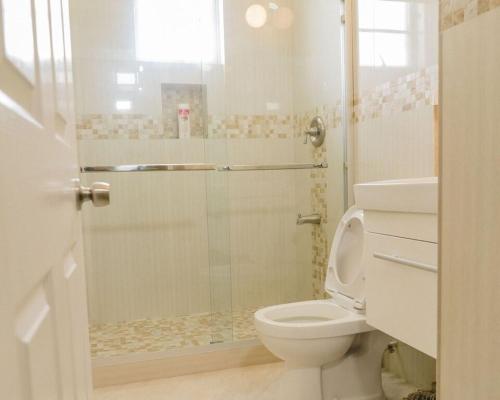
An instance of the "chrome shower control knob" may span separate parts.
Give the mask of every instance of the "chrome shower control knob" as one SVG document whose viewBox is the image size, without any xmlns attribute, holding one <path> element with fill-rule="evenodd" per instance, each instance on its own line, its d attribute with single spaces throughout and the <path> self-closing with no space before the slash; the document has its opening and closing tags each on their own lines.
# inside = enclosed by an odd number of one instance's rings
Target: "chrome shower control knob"
<svg viewBox="0 0 500 400">
<path fill-rule="evenodd" d="M 94 182 L 90 187 L 80 186 L 78 192 L 78 199 L 80 207 L 84 203 L 88 201 L 92 202 L 93 206 L 98 207 L 104 207 L 110 205 L 110 184 L 105 182 Z"/>
<path fill-rule="evenodd" d="M 318 147 L 322 145 L 325 139 L 326 135 L 326 127 L 322 118 L 316 115 L 311 121 L 309 129 L 304 133 L 305 137 L 304 144 L 308 144 L 306 143 L 309 136 L 314 147 Z"/>
</svg>

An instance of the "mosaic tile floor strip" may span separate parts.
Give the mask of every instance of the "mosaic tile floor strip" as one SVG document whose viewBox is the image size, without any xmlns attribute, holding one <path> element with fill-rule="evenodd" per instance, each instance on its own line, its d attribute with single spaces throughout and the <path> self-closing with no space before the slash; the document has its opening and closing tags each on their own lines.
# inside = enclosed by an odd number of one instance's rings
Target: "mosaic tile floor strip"
<svg viewBox="0 0 500 400">
<path fill-rule="evenodd" d="M 251 340 L 257 337 L 253 322 L 253 315 L 256 309 L 246 309 L 241 311 L 235 311 L 231 314 L 223 313 L 207 313 L 183 316 L 155 319 L 145 319 L 106 324 L 99 324 L 91 325 L 90 330 L 91 353 L 93 357 L 108 357 L 135 353 L 164 351 L 206 345 L 216 342 L 225 342 Z"/>
</svg>

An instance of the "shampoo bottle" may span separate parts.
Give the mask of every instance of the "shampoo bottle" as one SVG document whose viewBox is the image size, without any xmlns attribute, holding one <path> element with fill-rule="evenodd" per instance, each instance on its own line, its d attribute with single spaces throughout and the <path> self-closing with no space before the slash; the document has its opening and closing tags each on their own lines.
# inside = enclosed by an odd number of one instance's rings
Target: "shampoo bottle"
<svg viewBox="0 0 500 400">
<path fill-rule="evenodd" d="M 178 128 L 179 138 L 182 139 L 190 138 L 191 134 L 190 125 L 190 108 L 189 104 L 182 103 L 178 105 Z"/>
</svg>

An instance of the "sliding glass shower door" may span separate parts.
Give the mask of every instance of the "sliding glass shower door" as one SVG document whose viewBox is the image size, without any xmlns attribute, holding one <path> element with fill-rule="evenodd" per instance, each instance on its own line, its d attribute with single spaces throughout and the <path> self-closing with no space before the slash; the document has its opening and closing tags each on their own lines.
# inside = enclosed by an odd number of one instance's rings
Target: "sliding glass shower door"
<svg viewBox="0 0 500 400">
<path fill-rule="evenodd" d="M 85 173 L 86 182 L 103 181 L 110 182 L 112 189 L 112 203 L 108 210 L 90 209 L 84 211 L 85 247 L 91 323 L 92 352 L 96 356 L 118 355 L 143 351 L 154 352 L 204 345 L 232 339 L 231 302 L 224 287 L 229 277 L 227 264 L 218 264 L 216 270 L 211 268 L 209 232 L 214 228 L 209 227 L 211 216 L 207 206 L 207 183 L 210 179 L 207 172 L 156 172 L 134 173 Z M 214 320 L 215 310 L 222 315 Z"/>
<path fill-rule="evenodd" d="M 341 113 L 340 32 L 329 22 L 340 17 L 335 1 L 285 0 L 274 3 L 254 4 L 246 0 L 125 0 L 71 0 L 71 11 L 77 127 L 83 184 L 99 181 L 111 183 L 111 207 L 83 209 L 92 355 L 96 357 L 112 357 L 145 352 L 184 352 L 216 345 L 257 339 L 252 314 L 263 306 L 325 297 L 323 287 L 330 243 L 338 220 L 344 211 L 344 149 Z M 305 140 L 313 119 L 325 125 L 325 142 L 317 147 Z M 297 224 L 298 214 L 316 216 L 318 224 Z M 318 34 L 327 39 L 329 47 L 321 50 L 314 39 Z"/>
<path fill-rule="evenodd" d="M 114 356 L 140 352 L 158 352 L 202 346 L 232 340 L 231 299 L 228 289 L 229 275 L 227 216 L 224 181 L 215 176 L 214 162 L 225 161 L 225 147 L 222 140 L 216 147 L 208 145 L 209 109 L 225 107 L 223 99 L 214 97 L 214 87 L 224 86 L 224 68 L 220 37 L 222 31 L 218 3 L 214 1 L 76 1 L 71 2 L 77 124 L 84 183 L 103 181 L 111 183 L 112 195 L 111 206 L 107 209 L 84 209 L 84 225 L 92 350 L 93 356 Z"/>
</svg>

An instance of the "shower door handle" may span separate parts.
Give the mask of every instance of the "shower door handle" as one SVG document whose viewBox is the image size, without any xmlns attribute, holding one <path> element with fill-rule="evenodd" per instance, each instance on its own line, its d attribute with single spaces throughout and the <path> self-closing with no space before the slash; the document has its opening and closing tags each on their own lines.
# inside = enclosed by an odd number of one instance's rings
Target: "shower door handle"
<svg viewBox="0 0 500 400">
<path fill-rule="evenodd" d="M 94 207 L 107 207 L 110 203 L 110 184 L 105 182 L 95 182 L 89 187 L 79 186 L 77 200 L 78 204 L 78 208 L 81 208 L 82 204 L 88 201 L 91 201 Z"/>
</svg>

